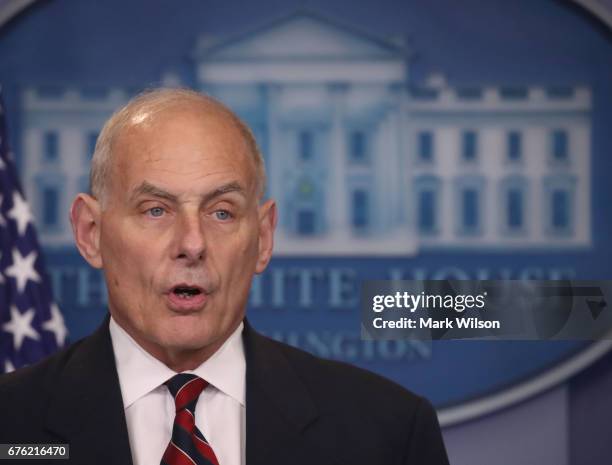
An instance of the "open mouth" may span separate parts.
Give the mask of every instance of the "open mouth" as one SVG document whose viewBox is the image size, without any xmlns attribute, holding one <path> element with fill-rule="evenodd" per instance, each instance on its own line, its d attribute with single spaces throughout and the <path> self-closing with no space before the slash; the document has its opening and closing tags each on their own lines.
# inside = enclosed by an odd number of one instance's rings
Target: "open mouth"
<svg viewBox="0 0 612 465">
<path fill-rule="evenodd" d="M 183 285 L 179 285 L 172 289 L 172 293 L 181 299 L 189 300 L 203 293 L 202 289 L 198 287 L 187 286 Z"/>
</svg>

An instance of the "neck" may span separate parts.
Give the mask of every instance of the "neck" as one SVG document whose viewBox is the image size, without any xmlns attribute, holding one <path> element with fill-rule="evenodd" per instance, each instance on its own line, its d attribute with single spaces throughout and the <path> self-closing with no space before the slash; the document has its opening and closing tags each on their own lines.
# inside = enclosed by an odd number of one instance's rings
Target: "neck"
<svg viewBox="0 0 612 465">
<path fill-rule="evenodd" d="M 178 373 L 185 371 L 194 370 L 206 361 L 221 347 L 225 340 L 224 340 L 212 347 L 208 347 L 198 350 L 191 351 L 187 350 L 175 350 L 163 348 L 160 351 L 144 349 L 167 366 L 174 371 Z"/>
<path fill-rule="evenodd" d="M 224 333 L 208 344 L 196 348 L 188 347 L 164 346 L 132 329 L 129 325 L 125 325 L 113 315 L 115 321 L 142 349 L 177 373 L 194 370 L 205 362 L 217 352 L 240 325 L 242 318 L 237 321 Z"/>
</svg>

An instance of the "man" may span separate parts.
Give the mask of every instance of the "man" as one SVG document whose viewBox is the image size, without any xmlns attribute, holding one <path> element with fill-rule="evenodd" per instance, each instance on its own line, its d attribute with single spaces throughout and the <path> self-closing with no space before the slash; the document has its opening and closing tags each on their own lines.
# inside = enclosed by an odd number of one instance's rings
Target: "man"
<svg viewBox="0 0 612 465">
<path fill-rule="evenodd" d="M 94 464 L 284 464 L 446 464 L 447 459 L 435 413 L 429 403 L 388 380 L 342 363 L 322 360 L 257 334 L 244 318 L 252 276 L 265 270 L 272 252 L 277 209 L 273 200 L 262 201 L 265 179 L 262 157 L 248 128 L 221 103 L 193 91 L 165 89 L 149 92 L 134 99 L 111 117 L 101 132 L 92 162 L 91 195 L 79 194 L 72 204 L 71 217 L 76 245 L 89 264 L 103 270 L 107 286 L 110 316 L 96 333 L 39 364 L 3 377 L 0 383 L 0 443 L 69 443 L 71 463 Z"/>
</svg>

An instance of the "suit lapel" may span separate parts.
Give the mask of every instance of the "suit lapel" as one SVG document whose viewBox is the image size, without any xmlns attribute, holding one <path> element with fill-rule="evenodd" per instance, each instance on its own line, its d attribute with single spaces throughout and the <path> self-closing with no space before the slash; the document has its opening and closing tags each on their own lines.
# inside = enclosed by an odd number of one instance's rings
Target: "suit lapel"
<svg viewBox="0 0 612 465">
<path fill-rule="evenodd" d="M 316 435 L 316 423 L 320 416 L 316 404 L 294 368 L 273 341 L 255 332 L 245 319 L 244 340 L 247 365 L 246 382 L 247 389 L 246 400 L 246 465 L 278 465 L 335 464 L 339 463 L 331 447 L 323 448 L 330 441 Z M 70 457 L 86 457 L 86 465 L 132 465 L 131 455 L 121 393 L 114 358 L 107 318 L 102 326 L 91 336 L 83 340 L 63 367 L 58 379 L 52 380 L 48 388 L 51 393 L 46 416 L 46 428 L 70 444 Z"/>
<path fill-rule="evenodd" d="M 132 461 L 121 393 L 114 358 L 107 317 L 104 323 L 94 334 L 80 342 L 64 366 L 58 379 L 54 380 L 49 388 L 51 394 L 46 419 L 46 425 L 49 430 L 63 438 L 70 444 L 70 457 L 85 457 L 88 465 L 104 464 L 123 465 L 131 465 Z"/>
<path fill-rule="evenodd" d="M 320 416 L 315 403 L 308 391 L 287 359 L 274 342 L 256 333 L 245 319 L 244 339 L 247 364 L 246 385 L 246 465 L 252 465 L 321 464 L 337 463 L 330 450 L 323 450 L 320 439 L 313 436 L 311 427 Z"/>
</svg>

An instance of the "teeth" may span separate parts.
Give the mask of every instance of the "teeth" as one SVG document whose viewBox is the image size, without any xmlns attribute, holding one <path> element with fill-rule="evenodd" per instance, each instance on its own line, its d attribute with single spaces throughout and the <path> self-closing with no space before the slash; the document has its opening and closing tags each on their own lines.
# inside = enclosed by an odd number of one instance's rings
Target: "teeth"
<svg viewBox="0 0 612 465">
<path fill-rule="evenodd" d="M 184 289 L 177 289 L 174 291 L 175 295 L 176 295 L 183 299 L 187 299 L 191 298 L 200 293 L 197 289 L 188 289 L 182 288 Z"/>
</svg>

